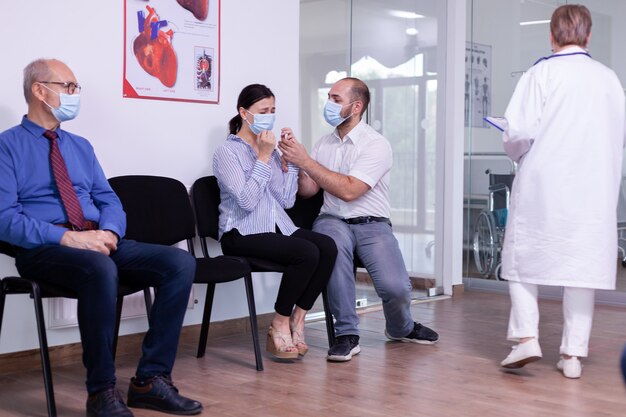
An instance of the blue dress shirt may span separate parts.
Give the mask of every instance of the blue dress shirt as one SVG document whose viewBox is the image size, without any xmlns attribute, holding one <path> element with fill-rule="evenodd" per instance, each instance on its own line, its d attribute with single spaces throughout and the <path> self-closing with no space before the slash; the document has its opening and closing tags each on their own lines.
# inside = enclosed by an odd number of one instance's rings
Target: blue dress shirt
<svg viewBox="0 0 626 417">
<path fill-rule="evenodd" d="M 220 202 L 219 237 L 235 228 L 243 235 L 271 232 L 276 232 L 276 225 L 284 235 L 290 235 L 298 229 L 284 210 L 294 205 L 298 186 L 298 167 L 288 163 L 288 173 L 283 173 L 281 165 L 281 157 L 275 149 L 268 164 L 259 161 L 252 147 L 236 135 L 230 134 L 222 145 L 216 150 L 213 160 L 213 169 L 220 188 L 221 204 Z"/>
<path fill-rule="evenodd" d="M 68 219 L 55 183 L 49 159 L 50 143 L 42 134 L 47 130 L 24 117 L 20 125 L 0 133 L 0 240 L 25 248 L 32 248 L 46 244 L 58 244 L 67 229 L 54 225 L 67 223 Z M 111 188 L 96 157 L 92 146 L 86 139 L 58 128 L 57 130 L 59 147 L 66 164 L 70 178 L 76 192 L 86 220 L 98 222 L 100 230 L 111 230 L 121 238 L 125 234 L 126 218 L 119 199 Z"/>
</svg>

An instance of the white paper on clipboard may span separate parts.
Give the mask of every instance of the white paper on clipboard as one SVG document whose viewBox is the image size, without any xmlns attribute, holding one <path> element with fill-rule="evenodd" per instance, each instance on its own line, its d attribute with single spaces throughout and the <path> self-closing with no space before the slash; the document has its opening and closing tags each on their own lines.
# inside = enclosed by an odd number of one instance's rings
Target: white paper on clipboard
<svg viewBox="0 0 626 417">
<path fill-rule="evenodd" d="M 499 130 L 503 132 L 508 129 L 508 121 L 505 117 L 500 117 L 488 116 L 482 119 Z"/>
</svg>

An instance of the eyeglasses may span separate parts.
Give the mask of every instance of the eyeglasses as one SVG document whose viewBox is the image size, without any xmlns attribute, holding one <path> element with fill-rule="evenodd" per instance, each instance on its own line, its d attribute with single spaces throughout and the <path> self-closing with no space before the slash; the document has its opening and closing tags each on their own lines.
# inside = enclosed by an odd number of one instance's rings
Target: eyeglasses
<svg viewBox="0 0 626 417">
<path fill-rule="evenodd" d="M 66 89 L 67 93 L 71 95 L 76 93 L 80 93 L 82 88 L 79 84 L 72 82 L 66 82 L 44 81 L 39 81 L 40 83 L 47 84 L 54 84 L 64 86 L 62 87 Z"/>
</svg>

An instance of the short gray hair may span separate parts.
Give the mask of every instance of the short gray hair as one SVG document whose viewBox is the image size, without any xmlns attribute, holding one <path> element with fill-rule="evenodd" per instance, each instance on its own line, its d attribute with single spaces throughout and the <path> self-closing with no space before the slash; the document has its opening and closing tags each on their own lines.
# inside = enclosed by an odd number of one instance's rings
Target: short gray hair
<svg viewBox="0 0 626 417">
<path fill-rule="evenodd" d="M 32 97 L 31 88 L 34 83 L 43 80 L 45 80 L 50 77 L 51 73 L 48 63 L 49 63 L 50 59 L 46 59 L 40 58 L 30 63 L 25 67 L 23 72 L 24 76 L 23 87 L 25 99 L 28 105 L 30 104 Z"/>
</svg>

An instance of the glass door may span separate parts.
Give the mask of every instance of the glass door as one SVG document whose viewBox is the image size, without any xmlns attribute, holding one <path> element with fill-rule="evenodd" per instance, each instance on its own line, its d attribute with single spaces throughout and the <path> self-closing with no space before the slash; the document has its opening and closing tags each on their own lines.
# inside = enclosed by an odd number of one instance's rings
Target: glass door
<svg viewBox="0 0 626 417">
<path fill-rule="evenodd" d="M 483 117 L 503 115 L 509 100 L 520 77 L 539 57 L 551 54 L 548 36 L 549 21 L 553 10 L 562 2 L 555 0 L 467 0 L 467 37 L 465 59 L 465 99 L 464 208 L 464 273 L 467 286 L 507 289 L 506 283 L 500 281 L 500 255 L 505 229 L 507 197 L 515 174 L 515 165 L 503 151 L 500 132 L 484 121 Z"/>
<path fill-rule="evenodd" d="M 593 58 L 603 63 L 615 71 L 623 86 L 626 87 L 626 57 L 622 48 L 623 40 L 626 35 L 626 28 L 623 23 L 626 18 L 626 2 L 618 0 L 583 0 L 574 2 L 586 6 L 591 12 L 593 24 L 589 47 L 589 51 Z M 616 287 L 616 291 L 596 291 L 596 301 L 611 303 L 626 304 L 626 180 L 626 154 L 622 170 L 622 182 L 621 193 L 618 203 L 618 242 Z M 575 3 L 571 1 L 567 3 Z"/>
<path fill-rule="evenodd" d="M 622 40 L 626 35 L 626 28 L 622 23 L 626 17 L 626 2 L 615 0 L 562 1 L 556 0 L 467 0 L 467 27 L 465 97 L 465 109 L 464 254 L 464 273 L 466 286 L 507 291 L 506 283 L 499 281 L 498 272 L 500 242 L 497 212 L 488 206 L 497 203 L 491 198 L 489 174 L 513 175 L 515 167 L 503 152 L 500 133 L 481 120 L 486 115 L 502 115 L 522 73 L 539 58 L 551 54 L 549 39 L 549 22 L 554 8 L 567 3 L 583 4 L 591 10 L 593 25 L 589 49 L 593 58 L 614 69 L 624 86 L 626 82 L 626 57 L 622 50 Z M 626 304 L 626 262 L 626 197 L 618 209 L 620 241 L 621 251 L 616 254 L 617 272 L 617 291 L 597 291 L 597 301 Z M 543 295 L 559 297 L 561 289 L 556 287 L 543 287 Z M 485 212 L 492 212 L 490 226 Z"/>
<path fill-rule="evenodd" d="M 330 86 L 337 80 L 347 76 L 354 76 L 365 81 L 371 91 L 371 101 L 365 120 L 390 141 L 394 155 L 390 191 L 393 224 L 414 289 L 414 298 L 423 298 L 436 293 L 435 288 L 442 286 L 436 255 L 436 218 L 438 207 L 436 196 L 436 179 L 440 168 L 437 164 L 437 103 L 441 92 L 438 88 L 438 80 L 445 72 L 437 58 L 438 53 L 443 54 L 445 42 L 439 39 L 444 32 L 446 2 L 434 0 L 332 0 L 301 0 L 301 113 L 303 142 L 310 148 L 315 141 L 330 131 L 322 116 L 322 111 Z M 365 270 L 358 272 L 357 280 L 360 288 L 360 306 L 368 306 L 379 301 L 373 290 Z"/>
</svg>

